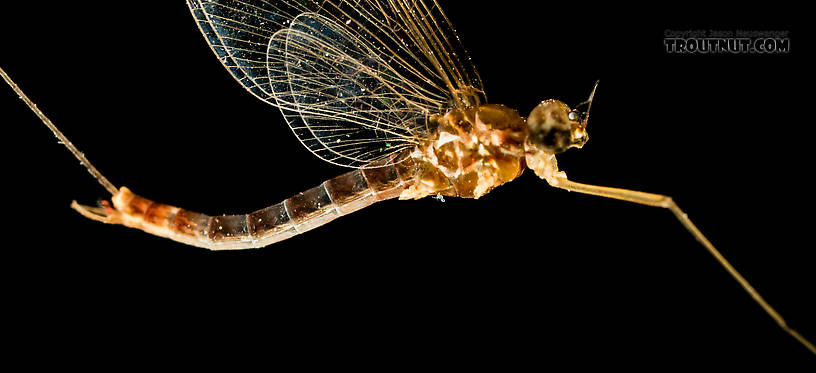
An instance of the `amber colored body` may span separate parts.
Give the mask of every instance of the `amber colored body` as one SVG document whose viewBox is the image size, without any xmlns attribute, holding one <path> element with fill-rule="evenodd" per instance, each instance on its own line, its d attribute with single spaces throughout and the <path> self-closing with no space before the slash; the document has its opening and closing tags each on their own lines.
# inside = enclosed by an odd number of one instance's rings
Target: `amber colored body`
<svg viewBox="0 0 816 373">
<path fill-rule="evenodd" d="M 378 201 L 395 198 L 412 182 L 413 174 L 405 174 L 413 169 L 411 160 L 396 164 L 391 160 L 386 160 L 381 167 L 355 170 L 326 181 L 320 185 L 286 199 L 276 204 L 249 214 L 212 216 L 152 201 L 134 194 L 127 187 L 122 187 L 112 198 L 113 208 L 107 207 L 102 217 L 89 216 L 90 211 L 83 212 L 86 216 L 109 223 L 120 224 L 183 243 L 215 250 L 256 248 L 266 246 L 318 227 L 340 217 L 368 206 Z"/>
<path fill-rule="evenodd" d="M 211 216 L 152 201 L 136 195 L 123 186 L 112 198 L 113 208 L 108 207 L 100 220 L 110 223 L 121 224 L 192 245 L 213 249 L 238 249 L 265 246 L 320 226 L 338 217 L 358 210 L 378 201 L 394 198 L 415 199 L 438 194 L 471 198 L 479 198 L 494 188 L 519 176 L 525 167 L 525 142 L 527 135 L 525 122 L 516 111 L 501 105 L 483 105 L 475 107 L 454 109 L 442 116 L 438 115 L 428 118 L 432 128 L 428 136 L 414 149 L 339 176 L 269 207 L 244 215 Z"/>
<path fill-rule="evenodd" d="M 468 198 L 479 198 L 494 188 L 519 176 L 524 169 L 524 144 L 527 134 L 524 119 L 520 117 L 517 111 L 502 105 L 489 104 L 475 107 L 454 109 L 443 116 L 433 118 L 438 126 L 431 138 L 423 141 L 412 155 L 417 167 L 416 181 L 400 195 L 400 199 L 415 199 L 438 194 Z"/>
</svg>

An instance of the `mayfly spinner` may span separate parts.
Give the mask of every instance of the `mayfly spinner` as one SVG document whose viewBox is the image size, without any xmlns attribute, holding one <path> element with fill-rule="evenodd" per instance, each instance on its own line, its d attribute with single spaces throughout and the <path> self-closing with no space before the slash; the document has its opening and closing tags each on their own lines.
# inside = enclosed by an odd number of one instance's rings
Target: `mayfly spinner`
<svg viewBox="0 0 816 373">
<path fill-rule="evenodd" d="M 816 355 L 815 346 L 790 327 L 713 246 L 669 196 L 572 182 L 558 167 L 556 156 L 572 148 L 581 148 L 589 138 L 587 127 L 597 84 L 586 101 L 573 108 L 558 100 L 544 100 L 525 116 L 510 107 L 487 102 L 482 81 L 437 1 L 339 1 L 187 0 L 190 11 L 217 58 L 244 88 L 260 99 L 280 109 L 294 134 L 314 155 L 330 163 L 353 170 L 264 209 L 241 215 L 211 216 L 148 200 L 108 181 L 21 91 L 2 69 L 3 78 L 25 102 L 112 195 L 111 201 L 95 206 L 71 204 L 82 216 L 105 223 L 123 225 L 191 245 L 214 250 L 258 248 L 292 237 L 383 200 L 456 197 L 477 198 L 520 176 L 526 168 L 555 188 L 668 209 L 784 330 Z"/>
</svg>

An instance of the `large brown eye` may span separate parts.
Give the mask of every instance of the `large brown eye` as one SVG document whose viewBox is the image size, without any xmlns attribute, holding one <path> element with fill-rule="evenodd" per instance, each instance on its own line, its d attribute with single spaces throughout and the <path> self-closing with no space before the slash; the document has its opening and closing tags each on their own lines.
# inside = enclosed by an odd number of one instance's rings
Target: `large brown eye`
<svg viewBox="0 0 816 373">
<path fill-rule="evenodd" d="M 529 136 L 528 139 L 531 144 L 544 151 L 552 153 L 560 153 L 566 151 L 572 143 L 570 122 L 571 122 L 570 114 L 572 114 L 566 104 L 556 100 L 549 100 L 541 103 L 531 112 L 527 119 L 527 123 Z"/>
</svg>

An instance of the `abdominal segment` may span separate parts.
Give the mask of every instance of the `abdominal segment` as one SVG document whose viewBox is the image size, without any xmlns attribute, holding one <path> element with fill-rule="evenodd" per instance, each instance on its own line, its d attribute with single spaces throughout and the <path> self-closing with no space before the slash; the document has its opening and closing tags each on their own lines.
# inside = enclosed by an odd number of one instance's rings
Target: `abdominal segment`
<svg viewBox="0 0 816 373">
<path fill-rule="evenodd" d="M 212 216 L 142 198 L 123 186 L 112 198 L 113 208 L 105 208 L 104 222 L 120 224 L 188 244 L 213 250 L 254 248 L 266 246 L 323 225 L 343 215 L 354 212 L 379 201 L 398 197 L 402 199 L 419 198 L 440 193 L 447 196 L 478 198 L 497 186 L 518 177 L 525 166 L 523 146 L 526 134 L 524 123 L 515 110 L 498 105 L 484 105 L 474 108 L 455 109 L 444 116 L 434 117 L 438 125 L 430 139 L 424 140 L 412 151 L 406 151 L 334 178 L 276 204 L 248 214 Z"/>
<path fill-rule="evenodd" d="M 134 194 L 124 186 L 113 198 L 114 209 L 108 211 L 109 222 L 121 224 L 159 236 L 169 238 L 183 243 L 214 250 L 256 248 L 266 246 L 323 225 L 343 215 L 357 211 L 376 202 L 397 197 L 414 182 L 416 168 L 412 159 L 404 157 L 404 161 L 396 163 L 390 158 L 368 168 L 355 170 L 326 181 L 320 185 L 291 197 L 279 203 L 246 215 L 234 215 L 212 216 L 153 201 Z"/>
</svg>

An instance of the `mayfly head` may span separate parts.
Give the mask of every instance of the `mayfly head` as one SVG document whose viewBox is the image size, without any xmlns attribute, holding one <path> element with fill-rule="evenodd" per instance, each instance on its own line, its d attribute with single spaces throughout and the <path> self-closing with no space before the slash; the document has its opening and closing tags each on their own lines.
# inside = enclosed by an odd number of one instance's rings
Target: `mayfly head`
<svg viewBox="0 0 816 373">
<path fill-rule="evenodd" d="M 588 140 L 588 134 L 586 128 L 588 123 L 589 113 L 598 83 L 596 83 L 588 100 L 578 105 L 577 108 L 587 104 L 587 112 L 582 112 L 576 109 L 572 109 L 564 103 L 557 100 L 547 100 L 542 102 L 534 108 L 526 120 L 528 132 L 528 144 L 537 150 L 553 154 L 559 154 L 570 148 L 581 148 Z"/>
<path fill-rule="evenodd" d="M 580 148 L 588 141 L 588 135 L 586 131 L 586 122 L 579 111 L 570 109 L 565 103 L 557 100 L 547 100 L 542 102 L 534 108 L 526 120 L 528 132 L 528 147 L 532 147 L 536 150 L 554 154 L 559 154 L 573 147 Z"/>
</svg>

